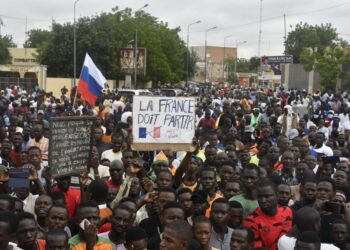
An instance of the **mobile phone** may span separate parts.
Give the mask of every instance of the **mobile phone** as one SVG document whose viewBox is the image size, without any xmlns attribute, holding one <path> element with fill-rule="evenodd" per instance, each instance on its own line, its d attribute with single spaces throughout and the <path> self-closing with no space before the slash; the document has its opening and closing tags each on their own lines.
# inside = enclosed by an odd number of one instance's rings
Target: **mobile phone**
<svg viewBox="0 0 350 250">
<path fill-rule="evenodd" d="M 324 163 L 328 164 L 339 163 L 340 161 L 340 157 L 338 156 L 330 156 L 328 157 L 324 157 L 323 159 Z"/>
<path fill-rule="evenodd" d="M 29 169 L 27 168 L 12 168 L 14 169 L 10 169 L 9 177 L 9 181 L 8 186 L 11 188 L 29 188 L 30 182 L 28 178 L 29 176 Z"/>
<path fill-rule="evenodd" d="M 85 218 L 84 221 L 83 219 L 79 225 L 79 227 L 83 230 L 85 230 L 85 223 L 86 221 L 89 226 L 91 224 L 89 220 Z"/>
<path fill-rule="evenodd" d="M 337 214 L 344 214 L 345 210 L 344 206 L 342 206 L 344 205 L 339 203 L 333 202 L 328 202 L 328 201 L 324 203 L 324 210 L 328 212 L 336 213 Z"/>
</svg>

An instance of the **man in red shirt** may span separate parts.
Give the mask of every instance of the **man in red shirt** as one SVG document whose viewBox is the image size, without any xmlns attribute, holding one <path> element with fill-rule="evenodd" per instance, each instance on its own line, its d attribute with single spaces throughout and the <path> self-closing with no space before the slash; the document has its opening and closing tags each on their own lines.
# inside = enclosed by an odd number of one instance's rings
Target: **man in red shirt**
<svg viewBox="0 0 350 250">
<path fill-rule="evenodd" d="M 57 187 L 54 188 L 53 191 L 60 191 L 64 193 L 65 195 L 66 206 L 68 210 L 69 218 L 74 218 L 76 213 L 76 208 L 80 203 L 81 196 L 80 191 L 80 189 L 75 189 L 71 187 L 70 188 L 71 180 L 71 176 L 64 176 L 66 177 L 61 177 L 56 179 L 57 183 Z"/>
<path fill-rule="evenodd" d="M 124 167 L 123 162 L 119 160 L 115 160 L 113 161 L 112 161 L 109 167 L 110 177 L 112 178 L 106 182 L 108 187 L 111 188 L 115 188 L 118 192 L 123 181 L 123 175 L 125 170 Z"/>
<path fill-rule="evenodd" d="M 15 167 L 21 167 L 23 164 L 21 157 L 22 147 L 23 141 L 23 137 L 22 133 L 18 132 L 16 132 L 13 136 L 13 140 L 12 138 L 13 144 L 13 149 L 11 150 L 9 155 L 11 159 L 15 164 Z"/>
<path fill-rule="evenodd" d="M 258 208 L 251 214 L 245 219 L 243 223 L 245 227 L 252 228 L 254 233 L 254 248 L 262 247 L 266 247 L 270 250 L 277 250 L 277 243 L 279 238 L 284 235 L 289 231 L 292 226 L 292 217 L 293 217 L 291 209 L 288 207 L 279 207 L 277 204 L 276 188 L 273 183 L 266 179 L 262 179 L 258 184 L 256 189 L 257 191 L 257 199 L 260 207 Z"/>
<path fill-rule="evenodd" d="M 205 111 L 205 117 L 200 120 L 198 126 L 199 128 L 208 127 L 213 128 L 214 130 L 215 126 L 215 122 L 216 123 L 214 119 L 212 118 L 211 117 L 211 113 L 209 109 Z"/>
</svg>

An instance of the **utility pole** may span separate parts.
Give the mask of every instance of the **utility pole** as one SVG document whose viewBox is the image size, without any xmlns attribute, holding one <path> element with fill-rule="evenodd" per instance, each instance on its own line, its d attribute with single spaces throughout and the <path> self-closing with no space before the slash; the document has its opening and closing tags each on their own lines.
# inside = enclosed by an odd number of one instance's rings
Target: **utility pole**
<svg viewBox="0 0 350 250">
<path fill-rule="evenodd" d="M 286 14 L 282 15 L 284 16 L 284 53 L 285 57 L 284 59 L 284 63 L 286 63 L 286 54 L 287 56 L 286 48 L 287 50 L 286 43 L 286 38 L 287 40 L 286 33 Z"/>
<path fill-rule="evenodd" d="M 73 60 L 74 67 L 73 71 L 74 69 L 73 75 L 74 79 L 73 83 L 73 87 L 76 87 L 76 6 L 79 0 L 75 0 L 74 5 L 74 17 L 73 30 L 74 28 L 73 33 L 74 31 L 73 36 L 73 38 L 74 42 L 73 40 L 74 45 L 73 52 L 74 55 L 72 56 L 74 57 Z"/>
<path fill-rule="evenodd" d="M 137 62 L 138 46 L 138 21 L 136 16 L 136 26 L 135 37 L 134 54 L 134 74 L 135 88 L 137 88 Z M 136 11 L 135 13 L 149 6 L 147 5 L 149 4 L 145 4 L 145 5 Z"/>
<path fill-rule="evenodd" d="M 238 48 L 239 46 L 244 44 L 248 42 L 246 41 L 238 42 L 236 39 L 236 52 L 237 50 L 236 55 L 234 69 L 235 78 L 237 75 L 237 69 L 238 53 Z"/>
<path fill-rule="evenodd" d="M 0 38 L 1 36 L 1 28 L 4 24 L 0 15 Z"/>
<path fill-rule="evenodd" d="M 189 75 L 189 60 L 190 62 L 189 57 L 189 32 L 190 26 L 197 24 L 201 22 L 200 20 L 197 21 L 192 23 L 187 26 L 187 45 L 186 62 L 186 82 L 188 85 Z"/>
<path fill-rule="evenodd" d="M 262 29 L 262 8 L 263 0 L 260 0 L 260 7 L 259 22 L 259 32 L 258 47 L 258 57 L 260 57 L 261 49 L 261 45 Z"/>
<path fill-rule="evenodd" d="M 224 83 L 225 80 L 224 67 L 225 63 L 226 53 L 226 39 L 230 37 L 232 37 L 232 35 L 227 35 L 229 36 L 224 37 L 224 43 L 223 54 L 223 58 L 222 73 L 222 77 Z"/>
<path fill-rule="evenodd" d="M 205 58 L 205 83 L 207 80 L 207 34 L 208 32 L 217 28 L 217 26 L 213 26 L 215 27 L 210 28 L 205 31 L 205 56 L 204 54 Z"/>
<path fill-rule="evenodd" d="M 26 15 L 25 24 L 25 59 L 27 56 L 27 51 L 26 47 L 27 49 L 27 43 L 26 45 L 27 39 L 27 22 L 28 24 L 27 20 L 27 16 Z"/>
</svg>

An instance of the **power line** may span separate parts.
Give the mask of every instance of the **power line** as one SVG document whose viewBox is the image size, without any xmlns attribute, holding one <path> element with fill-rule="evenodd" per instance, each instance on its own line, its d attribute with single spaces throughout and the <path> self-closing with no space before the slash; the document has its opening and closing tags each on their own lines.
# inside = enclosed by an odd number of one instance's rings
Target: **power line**
<svg viewBox="0 0 350 250">
<path fill-rule="evenodd" d="M 0 18 L 9 19 L 10 19 L 26 22 L 26 18 L 19 17 L 6 15 L 0 14 Z M 31 18 L 27 18 L 27 21 L 38 22 L 52 22 L 52 18 L 50 19 L 41 19 Z M 62 18 L 58 19 L 53 19 L 56 21 L 69 21 L 74 20 L 71 18 Z"/>
<path fill-rule="evenodd" d="M 289 16 L 293 16 L 309 14 L 320 12 L 332 9 L 341 7 L 350 4 L 350 1 L 347 1 L 347 2 L 319 9 L 307 11 L 290 13 L 283 14 L 269 17 L 267 18 L 263 18 L 262 21 L 263 22 L 269 21 L 275 19 L 281 18 L 285 15 Z M 218 31 L 232 29 L 238 28 L 251 25 L 254 24 L 256 24 L 260 22 L 260 20 L 256 20 L 254 21 L 253 21 L 236 25 L 233 25 L 225 27 L 220 27 L 216 30 Z M 191 32 L 194 33 L 201 33 L 205 31 L 194 31 L 196 32 Z"/>
</svg>

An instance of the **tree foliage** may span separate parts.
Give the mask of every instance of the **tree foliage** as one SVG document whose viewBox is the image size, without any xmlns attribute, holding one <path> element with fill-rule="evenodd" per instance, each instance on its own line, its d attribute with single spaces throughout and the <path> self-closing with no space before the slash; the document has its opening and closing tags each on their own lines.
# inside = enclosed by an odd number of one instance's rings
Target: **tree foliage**
<svg viewBox="0 0 350 250">
<path fill-rule="evenodd" d="M 51 37 L 51 32 L 46 30 L 37 29 L 33 29 L 28 32 L 28 38 L 24 45 L 24 47 L 31 48 L 39 48 L 39 47 L 44 45 L 44 44 L 49 42 Z"/>
<path fill-rule="evenodd" d="M 257 72 L 260 66 L 261 60 L 261 58 L 259 57 L 251 57 L 249 61 L 249 67 L 252 72 Z"/>
<path fill-rule="evenodd" d="M 336 29 L 332 27 L 332 25 L 328 23 L 327 24 L 315 25 L 314 26 L 307 23 L 303 23 L 301 22 L 295 26 L 294 30 L 288 33 L 286 41 L 286 54 L 293 56 L 294 63 L 300 63 L 300 55 L 305 48 L 316 48 L 322 52 L 326 47 L 338 45 L 345 45 L 347 42 L 339 38 Z"/>
<path fill-rule="evenodd" d="M 199 57 L 195 51 L 189 51 L 189 55 L 188 62 L 189 66 L 188 68 L 189 76 L 189 80 L 193 79 L 193 78 L 195 74 L 198 69 L 198 67 L 196 65 L 199 59 Z M 185 55 L 185 67 L 187 70 L 187 55 Z M 186 75 L 183 77 L 186 78 Z"/>
<path fill-rule="evenodd" d="M 8 49 L 10 47 L 16 47 L 16 46 L 13 41 L 11 36 L 7 36 L 7 35 L 5 36 L 0 36 L 0 64 L 7 64 L 11 62 L 11 56 Z"/>
<path fill-rule="evenodd" d="M 244 58 L 238 58 L 237 61 L 237 72 L 247 73 L 251 71 L 250 67 L 250 63 L 249 60 L 248 60 Z"/>
<path fill-rule="evenodd" d="M 103 13 L 97 16 L 80 18 L 76 24 L 77 50 L 77 73 L 78 75 L 84 59 L 85 53 L 88 52 L 96 64 L 102 71 L 106 78 L 113 79 L 119 79 L 124 77 L 119 71 L 119 53 L 120 49 L 126 47 L 129 42 L 135 39 L 136 29 L 138 32 L 138 47 L 144 47 L 147 51 L 147 74 L 142 80 L 146 81 L 175 82 L 183 79 L 185 72 L 185 67 L 186 49 L 178 34 L 180 28 L 170 29 L 166 23 L 161 22 L 156 18 L 142 11 L 139 11 L 133 14 L 131 9 L 120 10 L 116 7 L 110 13 Z M 27 43 L 30 46 L 38 44 L 39 62 L 48 66 L 48 76 L 55 77 L 73 77 L 73 33 L 74 29 L 73 24 L 69 23 L 61 24 L 53 23 L 51 31 L 34 30 L 29 32 L 29 37 Z"/>
</svg>

